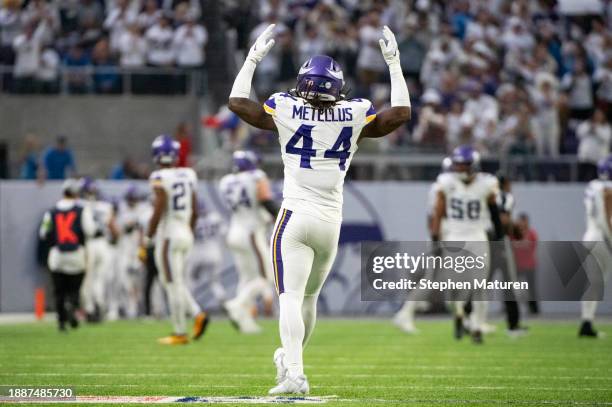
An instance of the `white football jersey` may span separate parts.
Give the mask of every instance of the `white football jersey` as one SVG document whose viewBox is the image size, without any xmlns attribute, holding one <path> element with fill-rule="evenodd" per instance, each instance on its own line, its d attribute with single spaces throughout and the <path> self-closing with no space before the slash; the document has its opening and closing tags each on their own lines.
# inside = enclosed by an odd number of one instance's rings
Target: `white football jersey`
<svg viewBox="0 0 612 407">
<path fill-rule="evenodd" d="M 189 226 L 193 212 L 192 201 L 192 195 L 196 189 L 197 177 L 192 168 L 163 168 L 153 172 L 150 177 L 150 181 L 152 188 L 162 187 L 165 190 L 167 199 L 166 206 L 166 210 L 160 222 L 159 229 L 168 232 L 166 229 L 175 226 Z"/>
<path fill-rule="evenodd" d="M 493 175 L 482 173 L 477 173 L 472 181 L 468 184 L 461 181 L 456 173 L 445 173 L 438 176 L 437 182 L 446 199 L 446 205 L 445 240 L 454 241 L 487 241 L 486 231 L 490 223 L 490 214 L 488 208 L 488 199 L 493 194 L 497 196 L 499 189 L 497 180 Z"/>
<path fill-rule="evenodd" d="M 283 206 L 332 222 L 340 222 L 342 217 L 343 189 L 344 178 L 358 146 L 357 142 L 362 129 L 377 116 L 370 100 L 356 99 L 341 101 L 329 109 L 315 109 L 302 98 L 295 97 L 287 93 L 275 93 L 264 104 L 265 111 L 272 116 L 278 130 L 284 170 Z"/>
<path fill-rule="evenodd" d="M 608 222 L 606 218 L 604 197 L 606 189 L 612 188 L 612 181 L 592 180 L 588 185 L 585 191 L 585 197 L 586 221 L 587 227 L 583 239 L 585 241 L 602 241 L 606 238 L 612 240 L 612 231 L 609 230 Z"/>
<path fill-rule="evenodd" d="M 248 233 L 265 225 L 269 218 L 262 213 L 260 205 L 257 198 L 257 183 L 261 180 L 267 178 L 266 174 L 260 169 L 256 169 L 251 171 L 244 171 L 225 175 L 220 181 L 219 185 L 219 189 L 226 203 L 232 211 L 231 222 L 230 228 L 238 228 Z"/>
<path fill-rule="evenodd" d="M 214 242 L 219 243 L 223 241 L 223 237 L 225 233 L 225 224 L 223 219 L 217 212 L 211 211 L 198 218 L 195 229 L 195 241 L 199 244 L 206 244 Z"/>
<path fill-rule="evenodd" d="M 93 238 L 97 238 L 104 237 L 110 240 L 110 230 L 109 225 L 113 215 L 114 211 L 113 205 L 109 202 L 97 199 L 99 200 L 87 200 L 81 201 L 90 208 L 96 228 Z"/>
</svg>

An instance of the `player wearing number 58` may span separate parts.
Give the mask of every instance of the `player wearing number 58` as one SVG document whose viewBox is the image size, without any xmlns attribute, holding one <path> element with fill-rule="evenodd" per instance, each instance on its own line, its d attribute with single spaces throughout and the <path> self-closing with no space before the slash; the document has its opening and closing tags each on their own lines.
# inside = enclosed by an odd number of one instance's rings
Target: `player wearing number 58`
<svg viewBox="0 0 612 407">
<path fill-rule="evenodd" d="M 279 326 L 282 346 L 275 351 L 273 359 L 277 369 L 277 385 L 268 392 L 272 394 L 293 393 L 309 393 L 309 385 L 303 369 L 302 351 L 315 326 L 317 298 L 334 261 L 337 249 L 341 222 L 344 178 L 361 139 L 383 137 L 410 119 L 411 111 L 409 94 L 400 64 L 399 52 L 394 35 L 387 26 L 381 31 L 380 48 L 389 68 L 391 83 L 391 108 L 377 114 L 370 101 L 363 99 L 347 99 L 342 69 L 331 57 L 323 55 L 314 56 L 300 67 L 295 88 L 288 92 L 272 94 L 262 105 L 249 99 L 253 75 L 257 65 L 274 45 L 274 25 L 270 25 L 256 40 L 235 80 L 229 99 L 229 108 L 246 122 L 256 127 L 278 133 L 284 167 L 283 203 L 271 238 L 271 257 L 280 307 Z"/>
<path fill-rule="evenodd" d="M 193 231 L 197 218 L 197 200 L 196 196 L 197 176 L 191 168 L 176 168 L 179 148 L 179 143 L 166 135 L 160 135 L 153 141 L 152 148 L 153 159 L 159 168 L 150 175 L 150 182 L 152 190 L 154 211 L 149 223 L 143 245 L 143 249 L 154 244 L 155 250 L 155 263 L 159 272 L 160 280 L 167 296 L 173 328 L 172 334 L 159 339 L 159 343 L 167 345 L 178 345 L 188 343 L 186 328 L 186 313 L 194 317 L 193 339 L 200 339 L 208 323 L 207 313 L 202 310 L 191 294 L 186 284 L 186 259 L 193 245 Z"/>
</svg>

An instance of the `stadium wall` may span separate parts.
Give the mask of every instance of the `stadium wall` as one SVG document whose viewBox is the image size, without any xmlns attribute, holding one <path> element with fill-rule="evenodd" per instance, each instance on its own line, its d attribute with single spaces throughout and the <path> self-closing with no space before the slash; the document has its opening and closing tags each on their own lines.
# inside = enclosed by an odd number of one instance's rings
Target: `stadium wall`
<svg viewBox="0 0 612 407">
<path fill-rule="evenodd" d="M 429 184 L 421 182 L 404 183 L 390 182 L 355 182 L 346 184 L 345 193 L 344 219 L 339 250 L 333 273 L 323 291 L 320 306 L 322 313 L 335 314 L 387 314 L 398 308 L 398 303 L 368 303 L 360 301 L 359 256 L 359 240 L 396 240 L 417 241 L 426 239 L 425 217 Z M 0 312 L 30 312 L 33 308 L 33 296 L 35 288 L 46 284 L 48 277 L 42 268 L 36 264 L 36 237 L 38 224 L 45 211 L 60 197 L 61 183 L 48 183 L 43 186 L 21 181 L 1 181 L 0 186 Z M 513 186 L 517 204 L 516 212 L 528 212 L 541 241 L 580 240 L 584 229 L 583 184 L 517 184 Z M 203 181 L 200 185 L 200 194 L 206 202 L 207 206 L 227 216 L 227 211 L 224 207 L 213 183 Z M 578 303 L 549 302 L 542 307 L 545 313 L 578 313 Z M 119 197 L 127 187 L 127 183 L 107 181 L 101 184 L 104 195 Z M 607 302 L 600 307 L 600 313 L 612 314 L 612 291 L 609 284 L 606 296 Z M 228 274 L 233 273 L 230 257 L 226 253 L 227 264 L 225 268 Z M 280 194 L 281 183 L 274 185 L 276 194 Z M 543 284 L 547 276 L 539 275 L 538 280 Z M 206 302 L 206 298 L 199 296 L 200 301 Z M 147 185 L 142 184 L 143 191 Z"/>
<path fill-rule="evenodd" d="M 195 129 L 199 129 L 199 102 L 195 97 L 189 96 L 164 97 L 146 96 L 65 96 L 58 97 L 1 95 L 0 100 L 0 122 L 2 126 L 0 133 L 0 142 L 7 142 L 9 149 L 9 161 L 15 164 L 25 135 L 33 134 L 41 140 L 43 146 L 51 145 L 59 134 L 67 136 L 70 145 L 75 153 L 79 174 L 107 175 L 113 166 L 129 155 L 140 161 L 149 162 L 150 141 L 156 135 L 164 133 L 173 134 L 178 122 L 187 121 Z"/>
</svg>

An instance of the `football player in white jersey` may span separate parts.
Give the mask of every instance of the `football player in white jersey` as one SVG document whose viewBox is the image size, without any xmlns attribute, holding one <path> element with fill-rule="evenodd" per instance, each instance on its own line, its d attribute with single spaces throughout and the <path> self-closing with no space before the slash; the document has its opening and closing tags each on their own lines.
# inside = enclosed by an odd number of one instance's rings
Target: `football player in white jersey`
<svg viewBox="0 0 612 407">
<path fill-rule="evenodd" d="M 219 187 L 221 194 L 232 211 L 226 242 L 233 255 L 239 278 L 235 298 L 223 304 L 235 327 L 244 333 L 258 333 L 261 329 L 255 322 L 251 314 L 251 309 L 258 297 L 262 297 L 269 308 L 273 307 L 274 281 L 271 264 L 268 260 L 269 246 L 268 242 L 269 236 L 268 231 L 270 220 L 277 216 L 278 208 L 272 198 L 272 192 L 266 173 L 257 167 L 258 157 L 251 151 L 236 151 L 233 155 L 234 172 L 223 177 L 220 181 Z"/>
<path fill-rule="evenodd" d="M 273 357 L 277 370 L 277 385 L 268 392 L 272 395 L 286 393 L 308 393 L 309 385 L 303 370 L 302 352 L 315 326 L 317 297 L 333 264 L 337 249 L 342 215 L 343 187 L 344 179 L 360 139 L 382 137 L 405 123 L 410 118 L 411 112 L 409 93 L 402 71 L 395 37 L 387 26 L 382 30 L 380 44 L 384 59 L 389 67 L 391 83 L 391 107 L 377 115 L 370 101 L 363 99 L 347 99 L 343 93 L 344 82 L 341 68 L 331 57 L 319 55 L 312 57 L 300 67 L 296 88 L 289 92 L 273 94 L 263 106 L 249 99 L 252 79 L 256 66 L 274 45 L 273 35 L 274 25 L 270 25 L 256 40 L 235 80 L 229 99 L 229 108 L 246 122 L 258 128 L 278 132 L 284 169 L 283 204 L 278 216 L 271 240 L 271 255 L 280 308 L 279 327 L 282 347 L 276 350 Z"/>
<path fill-rule="evenodd" d="M 598 164 L 598 172 L 599 178 L 590 182 L 586 189 L 585 200 L 587 228 L 583 237 L 583 242 L 603 242 L 592 246 L 591 254 L 601 270 L 605 271 L 604 281 L 608 278 L 612 268 L 612 154 Z M 597 301 L 581 301 L 581 312 L 582 322 L 579 332 L 579 337 L 598 337 L 599 333 L 593 328 L 593 322 L 597 306 Z M 599 275 L 594 277 L 600 279 Z"/>
<path fill-rule="evenodd" d="M 432 220 L 431 233 L 431 241 L 467 242 L 465 248 L 480 256 L 484 256 L 486 265 L 483 278 L 488 277 L 489 248 L 487 232 L 490 222 L 494 225 L 496 239 L 502 238 L 503 230 L 496 201 L 499 188 L 497 179 L 492 175 L 484 173 L 478 171 L 480 159 L 479 153 L 470 146 L 465 145 L 454 148 L 451 158 L 453 171 L 439 175 L 437 182 L 439 187 Z M 482 325 L 485 321 L 487 309 L 487 303 L 484 299 L 483 293 L 475 290 L 471 294 L 473 302 L 473 308 L 470 325 L 473 341 L 477 343 L 482 343 Z M 467 297 L 455 302 L 455 335 L 458 340 L 463 336 L 463 329 L 464 303 Z M 441 225 L 443 218 L 445 222 L 444 237 L 441 233 Z"/>
<path fill-rule="evenodd" d="M 179 168 L 174 165 L 178 157 L 179 143 L 166 135 L 160 135 L 153 141 L 152 148 L 153 158 L 160 168 L 151 174 L 149 178 L 154 198 L 152 215 L 146 232 L 145 245 L 149 245 L 155 238 L 155 263 L 158 270 L 160 280 L 165 289 L 168 300 L 174 332 L 169 336 L 160 338 L 158 342 L 167 345 L 187 344 L 189 340 L 186 333 L 186 313 L 194 317 L 193 339 L 199 339 L 204 332 L 209 320 L 208 316 L 194 299 L 187 285 L 187 267 L 186 260 L 194 241 L 193 231 L 197 218 L 197 203 L 196 192 L 197 176 L 191 168 Z"/>
<path fill-rule="evenodd" d="M 209 284 L 214 297 L 221 305 L 226 298 L 226 293 L 221 281 L 221 276 L 223 261 L 224 239 L 227 232 L 226 223 L 219 213 L 213 210 L 208 210 L 204 204 L 203 200 L 199 199 L 198 219 L 196 223 L 194 247 L 188 259 L 188 263 L 189 275 L 194 283 L 192 287 L 196 288 L 205 276 Z"/>
<path fill-rule="evenodd" d="M 419 291 L 418 298 L 413 299 L 411 294 L 410 300 L 406 301 L 402 307 L 393 317 L 393 323 L 405 333 L 412 334 L 418 333 L 418 329 L 414 326 L 415 313 L 419 300 L 425 300 L 426 293 L 423 291 Z M 427 227 L 431 236 L 432 219 L 439 189 L 439 184 L 435 181 L 431 186 L 428 193 L 428 198 Z M 441 173 L 445 173 L 451 170 L 452 164 L 451 157 L 445 157 L 442 162 L 441 167 Z M 444 222 L 442 219 L 441 234 L 441 239 L 444 240 Z M 431 270 L 430 277 L 432 277 L 435 270 Z"/>
<path fill-rule="evenodd" d="M 117 216 L 117 225 L 120 233 L 117 245 L 117 261 L 118 275 L 116 286 L 120 294 L 115 302 L 110 304 L 110 314 L 118 314 L 119 308 L 123 309 L 128 318 L 136 318 L 138 313 L 138 304 L 141 288 L 142 264 L 138 257 L 138 250 L 144 234 L 140 219 L 142 209 L 140 203 L 141 197 L 136 185 L 129 185 L 122 201 L 118 203 Z"/>
<path fill-rule="evenodd" d="M 100 322 L 104 314 L 109 311 L 109 300 L 115 294 L 110 287 L 114 277 L 114 247 L 110 245 L 115 243 L 118 236 L 115 212 L 113 204 L 102 199 L 97 183 L 92 179 L 87 177 L 81 180 L 81 195 L 83 204 L 89 207 L 96 226 L 95 233 L 86 240 L 86 257 L 87 263 L 85 279 L 82 290 L 82 294 L 84 301 L 84 307 L 89 322 Z"/>
</svg>

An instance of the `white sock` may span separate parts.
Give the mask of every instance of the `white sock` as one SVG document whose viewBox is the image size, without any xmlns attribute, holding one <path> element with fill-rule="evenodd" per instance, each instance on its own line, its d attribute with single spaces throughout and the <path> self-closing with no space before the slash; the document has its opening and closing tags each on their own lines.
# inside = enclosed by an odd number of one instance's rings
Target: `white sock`
<svg viewBox="0 0 612 407">
<path fill-rule="evenodd" d="M 582 301 L 581 304 L 581 316 L 583 321 L 588 321 L 592 322 L 594 319 L 595 314 L 598 303 L 597 301 Z"/>
<path fill-rule="evenodd" d="M 463 318 L 464 316 L 464 306 L 465 302 L 463 301 L 454 301 L 454 308 L 455 316 Z"/>
<path fill-rule="evenodd" d="M 187 286 L 183 286 L 183 297 L 185 309 L 189 311 L 190 315 L 193 317 L 203 311 L 200 306 L 193 296 L 191 292 Z"/>
<path fill-rule="evenodd" d="M 166 286 L 166 290 L 170 311 L 170 316 L 174 329 L 174 334 L 180 335 L 182 334 L 186 334 L 186 316 L 185 301 L 183 297 L 182 288 L 175 283 L 168 283 Z"/>
<path fill-rule="evenodd" d="M 486 319 L 486 315 L 488 307 L 488 302 L 484 301 L 472 301 L 472 308 L 470 328 L 473 330 L 482 330 L 482 328 Z"/>
<path fill-rule="evenodd" d="M 414 322 L 414 318 L 416 306 L 417 302 L 409 300 L 404 303 L 404 304 L 400 310 L 396 313 L 396 318 L 401 320 L 404 321 Z"/>
<path fill-rule="evenodd" d="M 291 377 L 295 377 L 303 374 L 303 368 L 302 349 L 305 332 L 304 322 L 302 318 L 302 297 L 296 293 L 286 292 L 279 296 L 280 313 L 279 318 L 279 328 L 282 346 L 285 351 L 285 362 L 288 372 Z"/>
<path fill-rule="evenodd" d="M 302 311 L 302 315 L 304 323 L 305 329 L 305 333 L 303 341 L 303 349 L 306 346 L 314 329 L 316 323 L 317 307 L 318 295 L 306 295 L 303 300 Z"/>
</svg>

